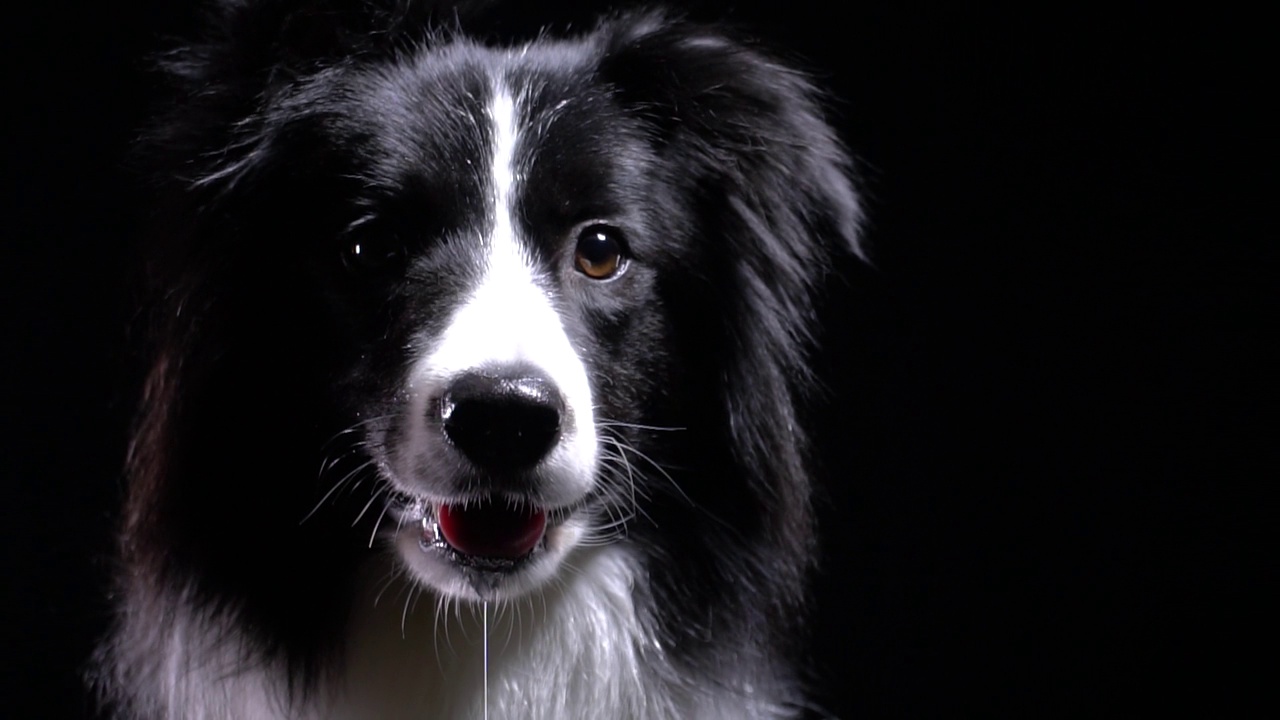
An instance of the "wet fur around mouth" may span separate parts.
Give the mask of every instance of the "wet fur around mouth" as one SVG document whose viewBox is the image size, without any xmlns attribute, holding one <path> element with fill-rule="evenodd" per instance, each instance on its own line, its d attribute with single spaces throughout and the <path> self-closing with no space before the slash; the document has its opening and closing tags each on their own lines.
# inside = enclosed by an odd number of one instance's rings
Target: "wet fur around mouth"
<svg viewBox="0 0 1280 720">
<path fill-rule="evenodd" d="M 175 94 L 146 133 L 139 153 L 155 188 L 156 222 L 148 256 L 150 369 L 129 453 L 114 628 L 101 646 L 93 679 L 105 707 L 120 717 L 475 717 L 481 704 L 473 611 L 490 597 L 506 640 L 494 647 L 492 717 L 790 718 L 810 708 L 803 679 L 807 584 L 814 560 L 813 474 L 804 427 L 813 388 L 807 363 L 834 257 L 856 254 L 860 211 L 849 159 L 826 118 L 821 94 L 804 74 L 734 32 L 654 10 L 616 13 L 586 24 L 542 18 L 525 28 L 497 2 L 290 2 L 226 0 L 215 4 L 205 33 L 162 59 Z M 423 538 L 426 499 L 521 497 L 553 510 L 541 543 L 524 558 L 461 558 Z M 490 458 L 435 410 L 462 381 L 498 372 L 507 385 L 539 388 L 516 402 L 554 408 L 559 424 L 515 457 Z M 483 571 L 487 597 L 463 576 Z"/>
</svg>

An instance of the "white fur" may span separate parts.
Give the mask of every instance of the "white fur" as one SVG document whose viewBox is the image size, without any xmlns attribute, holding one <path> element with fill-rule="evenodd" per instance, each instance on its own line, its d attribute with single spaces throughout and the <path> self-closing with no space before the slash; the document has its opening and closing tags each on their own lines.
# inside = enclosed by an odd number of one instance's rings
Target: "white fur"
<svg viewBox="0 0 1280 720">
<path fill-rule="evenodd" d="M 494 210 L 493 232 L 486 240 L 487 251 L 483 276 L 437 338 L 422 340 L 428 349 L 414 365 L 409 376 L 404 441 L 392 451 L 390 475 L 406 492 L 417 495 L 431 492 L 414 481 L 415 477 L 430 477 L 438 473 L 428 433 L 439 431 L 427 426 L 427 404 L 462 373 L 521 362 L 545 373 L 564 396 L 566 418 L 560 439 L 544 461 L 538 499 L 545 508 L 569 507 L 584 498 L 593 489 L 598 445 L 592 409 L 592 395 L 586 369 L 570 341 L 549 291 L 550 280 L 540 276 L 522 247 L 512 218 L 511 199 L 518 183 L 515 153 L 519 138 L 515 99 L 499 85 L 495 89 L 489 111 L 494 141 L 491 169 Z M 475 598 L 475 592 L 455 567 L 437 555 L 424 553 L 419 546 L 420 530 L 412 525 L 399 528 L 395 543 L 402 559 L 420 581 L 454 598 Z M 586 531 L 582 518 L 574 518 L 549 530 L 544 553 L 504 583 L 499 596 L 508 597 L 531 591 L 551 579 L 559 564 Z"/>
<path fill-rule="evenodd" d="M 613 718 L 671 718 L 688 716 L 653 672 L 662 664 L 661 653 L 638 621 L 631 598 L 635 564 L 620 550 L 612 547 L 574 556 L 578 564 L 541 592 L 489 606 L 489 718 L 558 719 L 588 717 Z M 332 710 L 315 716 L 334 720 L 436 718 L 481 718 L 485 706 L 483 608 L 477 603 L 444 602 L 426 592 L 419 597 L 402 586 L 367 604 L 354 630 L 346 692 Z"/>
<path fill-rule="evenodd" d="M 597 440 L 592 411 L 592 394 L 586 370 L 565 330 L 553 298 L 548 294 L 549 279 L 541 277 L 524 251 L 513 222 L 510 202 L 517 180 L 514 154 L 518 139 L 515 104 L 510 94 L 498 87 L 490 108 L 495 140 L 491 170 L 495 207 L 493 232 L 486 242 L 488 251 L 483 277 L 437 338 L 423 340 L 429 350 L 414 366 L 410 374 L 405 447 L 395 456 L 393 471 L 398 478 L 412 478 L 417 467 L 430 464 L 427 454 L 426 404 L 460 374 L 488 366 L 523 363 L 543 371 L 564 396 L 568 420 L 560 441 L 545 461 L 546 481 L 539 489 L 547 505 L 566 505 L 575 502 L 590 490 L 597 458 Z"/>
<path fill-rule="evenodd" d="M 123 618 L 119 634 L 112 640 L 116 674 L 110 681 L 128 689 L 129 704 L 120 717 L 156 718 L 192 720 L 221 720 L 233 718 L 289 718 L 297 716 L 287 710 L 281 669 L 261 659 L 247 643 L 238 625 L 226 617 L 205 611 L 190 591 L 156 595 L 150 588 L 134 587 L 129 614 Z"/>
<path fill-rule="evenodd" d="M 366 570 L 367 592 L 357 600 L 344 661 L 336 683 L 304 703 L 289 704 L 283 670 L 242 654 L 242 639 L 233 625 L 200 615 L 184 600 L 178 601 L 176 624 L 168 630 L 163 656 L 152 661 L 161 678 L 160 693 L 144 710 L 146 716 L 191 719 L 389 720 L 480 719 L 485 711 L 483 609 L 477 604 L 448 602 L 405 580 L 387 561 L 380 561 Z M 489 607 L 488 717 L 493 719 L 556 720 L 584 718 L 647 720 L 682 718 L 705 720 L 775 717 L 776 706 L 748 689 L 685 684 L 637 615 L 631 590 L 640 567 L 624 550 L 616 546 L 579 551 L 570 559 L 573 567 L 541 592 Z M 133 631 L 160 631 L 162 624 L 139 617 Z M 158 687 L 152 677 L 144 685 Z"/>
</svg>

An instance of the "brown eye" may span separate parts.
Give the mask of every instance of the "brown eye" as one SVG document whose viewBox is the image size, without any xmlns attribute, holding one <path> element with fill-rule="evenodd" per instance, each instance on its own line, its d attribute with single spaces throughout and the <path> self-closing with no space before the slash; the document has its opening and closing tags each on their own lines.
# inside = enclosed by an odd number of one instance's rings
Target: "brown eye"
<svg viewBox="0 0 1280 720">
<path fill-rule="evenodd" d="M 596 280 L 605 280 L 617 276 L 626 268 L 626 261 L 624 244 L 618 229 L 602 224 L 595 224 L 587 227 L 579 234 L 575 252 L 575 266 L 586 276 Z"/>
</svg>

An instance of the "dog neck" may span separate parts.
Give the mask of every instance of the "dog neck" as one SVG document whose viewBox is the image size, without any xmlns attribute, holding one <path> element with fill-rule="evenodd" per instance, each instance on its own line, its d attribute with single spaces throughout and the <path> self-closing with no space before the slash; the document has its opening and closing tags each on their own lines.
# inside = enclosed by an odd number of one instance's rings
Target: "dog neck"
<svg viewBox="0 0 1280 720">
<path fill-rule="evenodd" d="M 173 623 L 160 623 L 133 615 L 115 650 L 131 673 L 118 679 L 136 715 L 199 720 L 233 717 L 315 720 L 481 718 L 535 720 L 588 717 L 646 720 L 679 717 L 706 720 L 792 717 L 794 713 L 776 701 L 786 693 L 771 686 L 766 672 L 754 685 L 736 686 L 703 673 L 696 682 L 678 668 L 639 611 L 632 588 L 643 571 L 641 562 L 621 545 L 580 549 L 570 557 L 560 578 L 527 597 L 489 603 L 487 628 L 482 604 L 443 599 L 408 580 L 388 557 L 373 561 L 362 571 L 363 591 L 357 596 L 340 663 L 305 698 L 291 697 L 289 676 L 282 663 L 256 656 L 234 622 L 196 613 L 197 604 L 179 594 L 164 602 Z M 726 677 L 744 677 L 750 657 L 726 658 Z"/>
<path fill-rule="evenodd" d="M 638 565 L 620 547 L 592 549 L 573 557 L 562 578 L 526 598 L 489 603 L 487 637 L 481 604 L 440 598 L 397 577 L 388 581 L 385 567 L 370 571 L 369 593 L 357 601 L 346 662 L 345 682 L 325 717 L 342 718 L 479 718 L 484 717 L 486 640 L 488 644 L 488 709 L 490 718 L 580 718 L 586 708 L 592 716 L 619 718 L 679 717 L 683 702 L 666 687 L 666 657 L 637 614 L 631 590 Z"/>
</svg>

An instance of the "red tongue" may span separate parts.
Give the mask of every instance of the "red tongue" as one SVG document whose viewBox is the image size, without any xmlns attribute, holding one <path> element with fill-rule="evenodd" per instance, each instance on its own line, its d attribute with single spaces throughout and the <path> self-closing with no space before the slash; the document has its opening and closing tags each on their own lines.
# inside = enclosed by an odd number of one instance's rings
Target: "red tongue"
<svg viewBox="0 0 1280 720">
<path fill-rule="evenodd" d="M 546 514 L 542 510 L 526 508 L 517 510 L 489 503 L 485 503 L 464 508 L 460 506 L 442 505 L 437 508 L 439 527 L 449 545 L 461 553 L 471 556 L 510 559 L 518 559 L 532 551 L 542 537 L 546 524 Z"/>
</svg>

